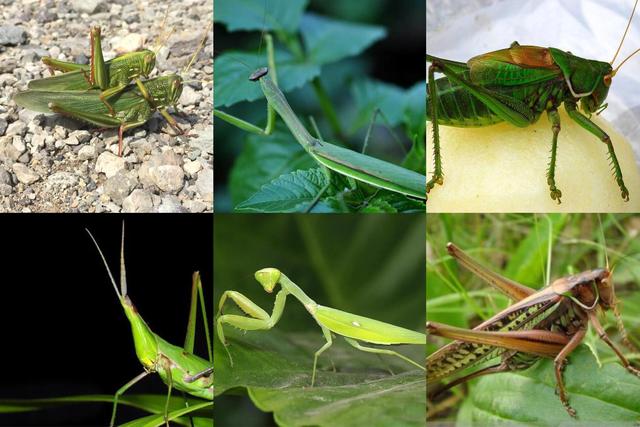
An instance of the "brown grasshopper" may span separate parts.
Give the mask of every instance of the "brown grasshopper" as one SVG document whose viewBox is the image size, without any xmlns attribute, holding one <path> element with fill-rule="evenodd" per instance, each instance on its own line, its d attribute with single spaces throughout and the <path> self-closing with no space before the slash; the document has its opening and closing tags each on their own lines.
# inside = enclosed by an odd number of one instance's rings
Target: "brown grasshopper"
<svg viewBox="0 0 640 427">
<path fill-rule="evenodd" d="M 584 338 L 590 322 L 601 339 L 611 347 L 627 370 L 640 378 L 640 371 L 632 366 L 628 360 L 609 338 L 597 317 L 598 307 L 605 311 L 611 309 L 616 317 L 619 330 L 625 344 L 631 347 L 617 308 L 611 272 L 608 268 L 591 270 L 558 279 L 539 291 L 517 283 L 485 268 L 453 244 L 448 242 L 447 251 L 458 263 L 515 301 L 515 303 L 471 330 L 446 325 L 434 322 L 426 322 L 427 333 L 456 340 L 441 348 L 427 358 L 427 387 L 435 385 L 442 379 L 458 373 L 463 370 L 499 356 L 498 363 L 457 378 L 443 386 L 437 386 L 429 392 L 430 397 L 434 397 L 447 389 L 482 375 L 526 369 L 542 357 L 552 358 L 554 362 L 558 396 L 571 417 L 576 417 L 576 411 L 570 406 L 562 375 L 568 357 Z"/>
</svg>

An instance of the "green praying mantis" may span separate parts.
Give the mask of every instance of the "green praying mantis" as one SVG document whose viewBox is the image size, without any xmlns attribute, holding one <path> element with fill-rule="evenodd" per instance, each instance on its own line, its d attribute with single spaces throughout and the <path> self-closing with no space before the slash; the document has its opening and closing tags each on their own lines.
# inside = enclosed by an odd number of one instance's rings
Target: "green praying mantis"
<svg viewBox="0 0 640 427">
<path fill-rule="evenodd" d="M 213 352 L 206 312 L 206 303 L 204 298 L 202 282 L 198 272 L 193 274 L 190 310 L 184 347 L 179 347 L 171 344 L 153 332 L 145 322 L 128 295 L 127 288 L 124 255 L 124 226 L 123 224 L 120 259 L 120 290 L 118 287 L 107 263 L 106 259 L 92 234 L 86 230 L 95 245 L 108 273 L 111 282 L 125 314 L 131 325 L 136 354 L 143 366 L 144 371 L 120 388 L 114 395 L 110 427 L 115 425 L 118 398 L 132 386 L 151 373 L 157 373 L 168 388 L 164 414 L 165 424 L 169 425 L 168 409 L 172 390 L 175 389 L 202 399 L 213 401 L 214 386 L 213 381 Z M 193 354 L 196 323 L 197 304 L 200 300 L 200 310 L 202 314 L 208 354 L 208 361 Z"/>
<path fill-rule="evenodd" d="M 437 184 L 442 185 L 444 181 L 440 149 L 439 125 L 462 127 L 479 127 L 505 122 L 521 128 L 536 122 L 545 111 L 552 126 L 551 155 L 547 172 L 547 180 L 551 198 L 560 204 L 562 193 L 555 181 L 557 147 L 560 130 L 560 117 L 557 110 L 563 104 L 570 118 L 606 145 L 614 177 L 624 201 L 629 201 L 629 191 L 625 185 L 622 172 L 610 137 L 589 118 L 593 113 L 599 114 L 607 105 L 605 101 L 614 77 L 624 63 L 640 50 L 636 50 L 615 68 L 613 66 L 622 46 L 638 4 L 637 0 L 618 49 L 610 63 L 582 58 L 555 48 L 519 45 L 516 41 L 508 48 L 476 56 L 465 63 L 440 58 L 427 54 L 425 59 L 431 63 L 428 72 L 427 105 L 427 120 L 432 122 L 434 165 L 433 173 L 426 186 L 427 194 Z M 435 80 L 435 73 L 441 73 L 445 76 Z M 585 114 L 578 111 L 578 102 Z"/>
<path fill-rule="evenodd" d="M 426 176 L 394 164 L 348 149 L 336 145 L 311 136 L 292 109 L 277 83 L 273 43 L 271 35 L 265 34 L 265 40 L 269 67 L 259 68 L 250 75 L 249 80 L 259 83 L 268 104 L 267 111 L 267 123 L 264 129 L 258 127 L 246 121 L 219 110 L 214 110 L 214 115 L 243 130 L 260 135 L 268 135 L 274 130 L 275 112 L 281 117 L 296 140 L 315 161 L 324 168 L 363 183 L 418 199 L 426 199 Z M 328 185 L 320 193 L 327 189 Z"/>
<path fill-rule="evenodd" d="M 155 64 L 155 53 L 145 50 L 119 56 L 105 63 L 102 54 L 100 30 L 97 26 L 91 30 L 91 62 L 89 66 L 44 58 L 43 61 L 52 69 L 63 70 L 62 74 L 32 81 L 28 86 L 28 90 L 17 93 L 12 99 L 21 107 L 44 113 L 56 113 L 75 118 L 103 129 L 110 128 L 118 128 L 118 154 L 122 156 L 123 142 L 123 132 L 142 125 L 150 119 L 155 111 L 159 112 L 179 136 L 186 133 L 166 109 L 172 105 L 177 111 L 177 104 L 182 93 L 184 81 L 180 75 L 171 74 L 143 81 L 139 77 L 148 77 Z M 204 45 L 208 32 L 208 28 L 199 46 L 183 72 L 187 71 Z M 128 84 L 133 80 L 135 84 Z"/>
<path fill-rule="evenodd" d="M 225 338 L 223 325 L 229 325 L 244 330 L 269 330 L 277 324 L 283 313 L 287 296 L 291 295 L 301 303 L 318 324 L 326 341 L 324 345 L 315 352 L 312 371 L 311 386 L 315 384 L 318 357 L 333 344 L 332 334 L 342 336 L 352 347 L 365 352 L 395 356 L 423 370 L 424 366 L 393 350 L 363 346 L 360 342 L 387 346 L 405 344 L 426 345 L 425 334 L 318 304 L 309 297 L 302 289 L 276 268 L 265 268 L 255 272 L 255 278 L 267 293 L 272 293 L 279 283 L 281 290 L 276 294 L 274 308 L 270 315 L 244 295 L 236 291 L 225 291 L 220 299 L 216 319 L 216 328 L 219 340 L 223 345 L 229 358 L 230 365 L 233 366 L 233 359 L 228 347 L 229 345 Z M 234 302 L 247 316 L 223 314 L 223 306 L 228 299 Z"/>
</svg>

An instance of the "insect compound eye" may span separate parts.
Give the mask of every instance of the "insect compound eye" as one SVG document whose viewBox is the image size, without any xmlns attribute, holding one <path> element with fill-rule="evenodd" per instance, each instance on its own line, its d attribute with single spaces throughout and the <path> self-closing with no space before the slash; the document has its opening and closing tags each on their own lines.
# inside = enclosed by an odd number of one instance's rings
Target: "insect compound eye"
<svg viewBox="0 0 640 427">
<path fill-rule="evenodd" d="M 250 75 L 249 80 L 252 81 L 256 81 L 268 74 L 268 68 L 266 67 L 262 67 L 257 70 Z"/>
<path fill-rule="evenodd" d="M 612 78 L 611 74 L 606 74 L 603 79 L 606 87 L 610 87 L 612 82 Z"/>
</svg>

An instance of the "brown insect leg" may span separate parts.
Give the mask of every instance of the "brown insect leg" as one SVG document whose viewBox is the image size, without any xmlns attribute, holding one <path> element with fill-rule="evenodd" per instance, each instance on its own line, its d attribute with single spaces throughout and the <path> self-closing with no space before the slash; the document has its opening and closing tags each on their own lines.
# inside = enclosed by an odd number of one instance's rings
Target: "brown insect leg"
<svg viewBox="0 0 640 427">
<path fill-rule="evenodd" d="M 572 417 L 576 417 L 576 412 L 569 404 L 567 395 L 562 376 L 562 371 L 566 362 L 566 359 L 569 355 L 582 341 L 586 333 L 586 329 L 580 329 L 574 334 L 566 345 L 554 359 L 556 380 L 557 381 L 558 393 L 561 401 L 566 410 Z"/>
<path fill-rule="evenodd" d="M 606 343 L 611 347 L 621 361 L 623 365 L 628 371 L 637 376 L 640 377 L 640 371 L 632 366 L 628 360 L 622 353 L 614 344 L 607 335 L 599 321 L 597 317 L 595 312 L 589 312 L 589 318 L 591 323 L 597 331 L 599 337 Z"/>
</svg>

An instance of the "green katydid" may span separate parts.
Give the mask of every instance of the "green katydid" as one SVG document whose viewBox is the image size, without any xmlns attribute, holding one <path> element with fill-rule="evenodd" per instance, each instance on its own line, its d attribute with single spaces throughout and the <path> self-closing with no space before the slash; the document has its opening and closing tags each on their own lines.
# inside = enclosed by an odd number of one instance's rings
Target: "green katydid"
<svg viewBox="0 0 640 427">
<path fill-rule="evenodd" d="M 266 127 L 262 129 L 252 124 L 221 111 L 213 110 L 216 116 L 244 130 L 261 135 L 267 135 L 272 132 L 274 121 L 274 111 L 278 113 L 285 123 L 294 137 L 314 160 L 327 169 L 373 186 L 421 199 L 426 199 L 426 176 L 394 164 L 348 149 L 327 142 L 311 136 L 294 112 L 277 84 L 274 55 L 273 42 L 271 36 L 266 33 L 265 37 L 269 68 L 260 68 L 251 74 L 249 80 L 258 82 L 268 103 L 268 118 Z"/>
<path fill-rule="evenodd" d="M 118 390 L 114 396 L 114 401 L 110 425 L 115 426 L 118 398 L 132 386 L 150 373 L 158 373 L 162 380 L 168 387 L 167 399 L 164 411 L 165 422 L 168 426 L 168 406 L 172 390 L 176 389 L 200 398 L 213 401 L 214 386 L 213 381 L 213 351 L 206 311 L 206 303 L 204 297 L 202 283 L 198 272 L 193 273 L 191 300 L 187 332 L 184 346 L 180 347 L 170 344 L 152 331 L 141 317 L 127 293 L 127 288 L 124 258 L 124 226 L 123 224 L 120 260 L 120 290 L 109 268 L 106 259 L 92 234 L 86 230 L 95 245 L 106 268 L 112 284 L 127 318 L 131 325 L 136 354 L 144 368 L 144 372 L 134 378 Z M 193 354 L 197 306 L 198 299 L 203 320 L 209 361 Z"/>
<path fill-rule="evenodd" d="M 272 293 L 277 284 L 282 289 L 276 294 L 274 308 L 270 315 L 244 295 L 236 291 L 225 291 L 220 299 L 216 319 L 216 328 L 219 339 L 228 355 L 231 366 L 233 366 L 233 360 L 224 334 L 223 325 L 227 324 L 243 330 L 268 330 L 274 327 L 282 316 L 286 301 L 286 297 L 290 294 L 301 302 L 320 327 L 326 342 L 314 355 L 311 386 L 315 384 L 317 360 L 319 356 L 332 345 L 332 334 L 342 336 L 350 345 L 359 350 L 372 353 L 396 356 L 425 371 L 424 366 L 395 351 L 373 347 L 362 346 L 359 342 L 383 345 L 415 344 L 424 346 L 426 342 L 425 334 L 354 314 L 317 304 L 299 287 L 285 275 L 275 268 L 265 268 L 256 272 L 254 276 L 267 293 Z M 223 306 L 227 299 L 233 301 L 247 316 L 228 314 L 222 314 Z"/>
<path fill-rule="evenodd" d="M 105 104 L 111 115 L 115 117 L 115 112 L 107 99 L 123 91 L 132 80 L 139 84 L 141 76 L 147 79 L 155 66 L 156 54 L 148 49 L 121 55 L 109 61 L 105 62 L 103 58 L 101 42 L 101 32 L 100 27 L 92 27 L 90 34 L 91 56 L 89 65 L 75 63 L 57 60 L 50 57 L 45 57 L 41 60 L 47 65 L 53 75 L 53 70 L 61 70 L 62 74 L 46 78 L 34 80 L 28 84 L 28 88 L 34 90 L 61 91 L 97 89 L 101 90 L 99 98 Z"/>
<path fill-rule="evenodd" d="M 547 180 L 551 198 L 559 203 L 562 195 L 555 182 L 557 144 L 560 131 L 560 117 L 557 110 L 563 104 L 571 119 L 606 145 L 615 180 L 625 201 L 629 201 L 629 192 L 625 185 L 622 172 L 610 137 L 589 118 L 591 114 L 600 112 L 607 106 L 605 102 L 612 80 L 623 64 L 640 50 L 635 51 L 613 69 L 613 64 L 618 56 L 638 4 L 637 0 L 618 48 L 611 63 L 581 58 L 560 49 L 521 45 L 515 42 L 508 48 L 476 56 L 463 63 L 426 54 L 426 61 L 430 63 L 427 86 L 427 120 L 432 122 L 434 163 L 433 174 L 427 184 L 427 193 L 437 184 L 442 185 L 444 180 L 440 150 L 439 125 L 459 127 L 479 127 L 505 122 L 521 128 L 537 122 L 542 113 L 546 112 L 552 126 L 551 155 L 547 172 Z M 442 73 L 445 77 L 435 79 L 435 73 Z M 582 114 L 578 109 L 578 102 L 580 107 L 587 115 Z"/>
<path fill-rule="evenodd" d="M 185 134 L 172 116 L 167 112 L 167 107 L 171 105 L 175 107 L 182 93 L 183 81 L 181 77 L 175 74 L 170 74 L 141 82 L 137 80 L 135 85 L 131 85 L 124 91 L 113 96 L 111 102 L 115 115 L 112 116 L 109 110 L 100 98 L 102 93 L 98 90 L 78 91 L 53 91 L 29 90 L 17 93 L 13 99 L 20 106 L 36 111 L 47 113 L 53 112 L 79 119 L 102 128 L 118 128 L 119 142 L 119 155 L 122 155 L 122 147 L 123 131 L 143 125 L 150 119 L 154 111 L 158 110 L 178 134 Z"/>
</svg>

